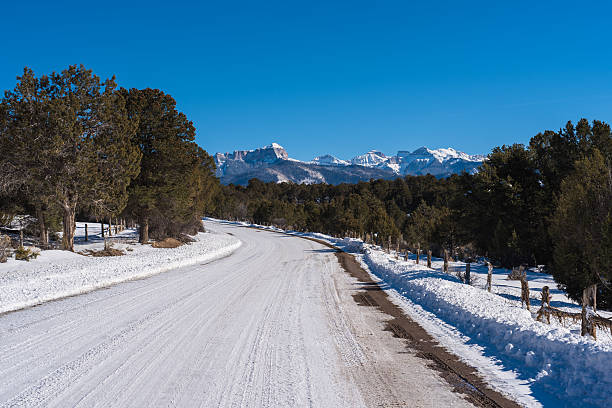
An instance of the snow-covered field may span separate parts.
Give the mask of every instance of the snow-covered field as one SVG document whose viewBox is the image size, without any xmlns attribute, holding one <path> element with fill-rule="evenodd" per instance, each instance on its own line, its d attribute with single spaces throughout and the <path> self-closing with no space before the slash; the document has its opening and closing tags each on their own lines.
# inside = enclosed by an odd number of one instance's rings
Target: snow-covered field
<svg viewBox="0 0 612 408">
<path fill-rule="evenodd" d="M 476 368 L 492 387 L 526 406 L 612 407 L 612 337 L 601 329 L 598 341 L 581 336 L 578 324 L 562 324 L 551 317 L 551 325 L 535 321 L 535 314 L 540 304 L 539 300 L 542 286 L 549 286 L 553 295 L 551 306 L 577 311 L 580 307 L 558 291 L 551 276 L 536 272 L 527 273 L 531 292 L 532 313 L 520 306 L 520 282 L 506 280 L 507 270 L 494 270 L 493 293 L 486 292 L 486 266 L 472 264 L 472 285 L 463 284 L 454 275 L 441 272 L 442 260 L 433 259 L 432 269 L 426 268 L 424 256 L 420 265 L 416 265 L 414 254 L 408 261 L 396 260 L 395 256 L 384 253 L 380 248 L 352 239 L 337 239 L 321 234 L 289 232 L 296 235 L 305 235 L 325 240 L 355 255 L 374 278 L 380 282 L 394 301 L 405 313 L 418 322 L 445 347 Z M 464 263 L 452 262 L 451 268 L 465 268 Z"/>
<path fill-rule="evenodd" d="M 114 257 L 92 257 L 66 251 L 56 250 L 42 251 L 38 257 L 28 262 L 9 258 L 7 263 L 0 264 L 0 313 L 20 309 L 56 299 L 83 293 L 129 280 L 138 279 L 180 267 L 205 262 L 228 255 L 242 244 L 239 240 L 227 234 L 217 234 L 213 232 L 200 233 L 194 238 L 198 241 L 174 249 L 154 248 L 149 245 L 138 244 L 136 231 L 128 229 L 109 238 L 114 248 L 124 250 L 125 255 Z M 100 224 L 88 224 L 88 242 L 84 241 L 84 223 L 77 223 L 75 243 L 75 252 L 104 249 L 104 242 L 100 236 Z"/>
</svg>

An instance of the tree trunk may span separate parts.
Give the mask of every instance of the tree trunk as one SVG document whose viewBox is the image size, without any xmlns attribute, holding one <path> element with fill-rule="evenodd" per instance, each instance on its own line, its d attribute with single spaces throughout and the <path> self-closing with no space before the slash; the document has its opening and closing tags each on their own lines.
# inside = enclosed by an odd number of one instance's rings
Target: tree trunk
<svg viewBox="0 0 612 408">
<path fill-rule="evenodd" d="M 432 255 L 432 251 L 430 250 L 428 250 L 427 255 L 427 267 L 430 268 L 431 268 Z"/>
<path fill-rule="evenodd" d="M 468 263 L 466 263 L 466 269 L 465 276 L 466 284 L 470 285 L 471 277 L 471 265 L 468 261 Z"/>
<path fill-rule="evenodd" d="M 105 229 L 104 222 L 102 221 L 100 221 L 101 231 L 101 237 L 104 238 L 105 236 Z"/>
<path fill-rule="evenodd" d="M 487 278 L 487 288 L 488 292 L 491 292 L 492 288 L 492 273 L 493 267 L 491 263 L 489 262 L 487 262 L 488 271 Z"/>
<path fill-rule="evenodd" d="M 148 243 L 149 239 L 149 228 L 148 219 L 144 219 L 140 224 L 139 233 L 139 242 L 145 244 L 143 243 Z"/>
<path fill-rule="evenodd" d="M 36 210 L 36 215 L 38 220 L 40 239 L 40 243 L 41 247 L 46 248 L 48 248 L 49 244 L 48 239 L 48 233 L 46 223 L 45 221 L 44 214 L 41 207 L 37 205 Z"/>
<path fill-rule="evenodd" d="M 417 244 L 416 258 L 416 262 L 417 266 L 419 264 L 420 252 L 420 243 Z"/>
<path fill-rule="evenodd" d="M 444 260 L 443 269 L 445 273 L 448 273 L 448 261 L 449 263 L 448 256 L 448 252 L 445 248 L 444 253 Z"/>
<path fill-rule="evenodd" d="M 71 204 L 63 204 L 63 230 L 62 245 L 64 250 L 74 251 L 74 243 L 75 221 L 75 205 Z"/>
<path fill-rule="evenodd" d="M 596 295 L 597 285 L 595 284 L 588 287 L 583 290 L 582 309 L 582 314 L 581 335 L 584 336 L 587 334 L 591 335 L 596 340 L 596 325 L 593 323 L 592 318 L 595 311 L 596 305 Z"/>
</svg>

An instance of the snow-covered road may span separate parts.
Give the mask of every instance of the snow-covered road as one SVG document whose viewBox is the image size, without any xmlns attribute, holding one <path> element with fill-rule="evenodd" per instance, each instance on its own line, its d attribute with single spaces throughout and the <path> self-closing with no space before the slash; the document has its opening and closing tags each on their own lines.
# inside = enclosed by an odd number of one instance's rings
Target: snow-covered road
<svg viewBox="0 0 612 408">
<path fill-rule="evenodd" d="M 331 250 L 315 242 L 279 234 L 219 223 L 207 222 L 207 228 L 233 234 L 244 243 L 232 256 L 206 264 L 186 267 L 0 316 L 0 406 L 48 407 L 99 406 L 263 407 L 466 406 L 467 402 L 419 358 L 405 349 L 402 342 L 383 329 L 386 316 L 375 309 L 357 305 L 350 296 L 360 290 L 356 280 L 343 272 Z"/>
</svg>

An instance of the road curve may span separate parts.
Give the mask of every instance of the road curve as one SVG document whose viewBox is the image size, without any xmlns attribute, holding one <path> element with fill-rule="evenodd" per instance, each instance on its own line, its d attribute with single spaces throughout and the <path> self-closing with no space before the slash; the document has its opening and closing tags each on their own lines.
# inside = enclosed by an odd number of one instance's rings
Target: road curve
<svg viewBox="0 0 612 408">
<path fill-rule="evenodd" d="M 192 266 L 0 316 L 0 407 L 51 407 L 94 406 L 147 407 L 167 406 L 194 407 L 265 407 L 468 406 L 467 402 L 420 359 L 411 353 L 384 328 L 385 315 L 375 310 L 358 306 L 351 297 L 360 287 L 341 268 L 330 249 L 312 241 L 220 223 L 208 223 L 207 227 L 236 235 L 244 244 L 231 256 L 208 264 Z"/>
</svg>

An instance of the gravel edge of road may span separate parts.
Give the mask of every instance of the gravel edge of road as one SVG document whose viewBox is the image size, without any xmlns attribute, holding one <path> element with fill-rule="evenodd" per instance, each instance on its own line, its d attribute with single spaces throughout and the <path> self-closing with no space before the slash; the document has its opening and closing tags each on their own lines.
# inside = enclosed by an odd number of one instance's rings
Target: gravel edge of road
<svg viewBox="0 0 612 408">
<path fill-rule="evenodd" d="M 417 351 L 417 356 L 429 361 L 429 366 L 439 372 L 440 376 L 450 384 L 455 392 L 463 394 L 470 403 L 480 407 L 519 408 L 521 405 L 489 387 L 484 380 L 480 377 L 475 369 L 444 348 L 424 329 L 416 322 L 405 314 L 398 306 L 393 303 L 385 291 L 371 277 L 351 254 L 345 252 L 330 243 L 310 237 L 298 237 L 313 241 L 335 250 L 335 254 L 343 270 L 363 284 L 363 290 L 354 295 L 355 302 L 362 306 L 374 307 L 391 317 L 385 329 L 392 332 L 395 337 L 406 341 L 406 347 Z"/>
</svg>

